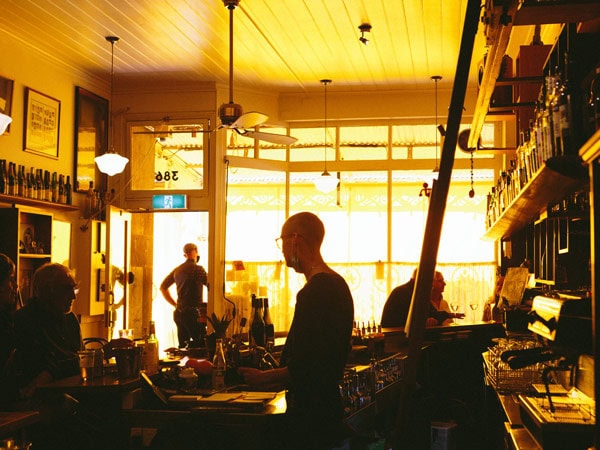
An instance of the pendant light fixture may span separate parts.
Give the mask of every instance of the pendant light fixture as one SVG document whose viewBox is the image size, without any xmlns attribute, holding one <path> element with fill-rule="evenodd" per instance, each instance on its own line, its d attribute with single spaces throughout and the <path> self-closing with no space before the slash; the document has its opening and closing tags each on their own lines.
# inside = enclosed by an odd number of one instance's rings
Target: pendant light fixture
<svg viewBox="0 0 600 450">
<path fill-rule="evenodd" d="M 435 75 L 430 77 L 435 83 L 435 146 L 436 158 L 435 167 L 433 171 L 435 174 L 439 173 L 438 158 L 438 132 L 441 132 L 441 130 L 444 127 L 438 126 L 438 83 L 443 77 L 439 75 Z"/>
<path fill-rule="evenodd" d="M 6 114 L 0 113 L 0 135 L 4 134 L 5 131 L 12 121 L 12 118 Z"/>
<path fill-rule="evenodd" d="M 114 44 L 119 41 L 119 38 L 115 36 L 106 36 L 105 39 L 111 43 L 111 68 L 110 91 L 110 99 L 108 115 L 109 149 L 106 153 L 95 158 L 96 163 L 100 172 L 112 176 L 123 172 L 128 161 L 128 158 L 122 156 L 115 151 L 114 146 L 113 117 L 112 113 L 113 95 L 114 67 Z"/>
<path fill-rule="evenodd" d="M 327 170 L 327 87 L 333 80 L 328 79 L 319 80 L 324 87 L 324 171 L 314 182 L 316 188 L 323 193 L 328 193 L 334 190 L 338 186 L 339 180 L 338 178 L 330 174 Z"/>
</svg>

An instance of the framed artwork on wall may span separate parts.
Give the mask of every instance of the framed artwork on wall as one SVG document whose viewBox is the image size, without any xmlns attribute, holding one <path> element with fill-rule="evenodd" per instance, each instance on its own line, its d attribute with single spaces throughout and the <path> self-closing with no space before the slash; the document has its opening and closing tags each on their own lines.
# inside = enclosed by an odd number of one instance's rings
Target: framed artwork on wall
<svg viewBox="0 0 600 450">
<path fill-rule="evenodd" d="M 0 112 L 6 115 L 11 116 L 12 108 L 12 99 L 13 95 L 14 81 L 0 76 Z M 11 125 L 9 124 L 4 133 L 5 134 L 10 134 Z"/>
<path fill-rule="evenodd" d="M 75 125 L 74 130 L 75 160 L 75 176 L 74 191 L 83 192 L 89 190 L 90 182 L 94 182 L 94 188 L 102 192 L 106 190 L 106 177 L 99 172 L 95 163 L 94 158 L 105 153 L 108 148 L 108 125 L 109 101 L 81 87 L 75 87 Z"/>
<path fill-rule="evenodd" d="M 34 153 L 54 159 L 58 159 L 60 112 L 61 102 L 58 100 L 30 88 L 25 88 L 24 139 L 24 151 Z"/>
</svg>

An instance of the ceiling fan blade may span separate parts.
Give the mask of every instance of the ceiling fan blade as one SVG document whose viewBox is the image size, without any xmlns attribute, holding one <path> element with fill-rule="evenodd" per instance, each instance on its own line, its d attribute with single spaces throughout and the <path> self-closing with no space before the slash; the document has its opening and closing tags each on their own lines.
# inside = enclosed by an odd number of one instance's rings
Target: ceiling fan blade
<svg viewBox="0 0 600 450">
<path fill-rule="evenodd" d="M 279 134 L 267 133 L 259 131 L 253 131 L 247 130 L 239 133 L 242 135 L 253 138 L 256 138 L 263 141 L 270 142 L 276 144 L 286 145 L 290 145 L 296 142 L 298 138 L 288 135 L 283 135 Z"/>
<path fill-rule="evenodd" d="M 264 123 L 268 120 L 268 116 L 259 112 L 254 111 L 250 111 L 241 115 L 239 118 L 229 125 L 228 124 L 227 128 L 239 128 L 244 129 L 253 128 L 260 125 Z"/>
</svg>

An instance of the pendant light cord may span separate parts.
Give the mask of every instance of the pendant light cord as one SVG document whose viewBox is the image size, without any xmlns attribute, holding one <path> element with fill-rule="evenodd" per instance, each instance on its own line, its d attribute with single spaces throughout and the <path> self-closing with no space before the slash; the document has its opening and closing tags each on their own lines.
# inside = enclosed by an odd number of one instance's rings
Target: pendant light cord
<svg viewBox="0 0 600 450">
<path fill-rule="evenodd" d="M 327 86 L 331 83 L 331 79 L 322 79 L 321 82 L 324 87 L 324 173 L 328 173 L 327 170 Z"/>
<path fill-rule="evenodd" d="M 114 47 L 115 43 L 119 41 L 120 38 L 115 36 L 106 36 L 106 40 L 111 43 L 111 61 L 110 84 L 110 97 L 109 108 L 108 114 L 109 146 L 108 152 L 114 152 L 114 143 L 113 120 L 113 110 L 114 68 Z"/>
<path fill-rule="evenodd" d="M 434 171 L 437 172 L 439 171 L 438 162 L 438 81 L 442 79 L 442 77 L 438 75 L 435 75 L 430 78 L 435 82 L 435 125 L 434 123 L 435 129 L 435 159 L 436 159 Z"/>
</svg>

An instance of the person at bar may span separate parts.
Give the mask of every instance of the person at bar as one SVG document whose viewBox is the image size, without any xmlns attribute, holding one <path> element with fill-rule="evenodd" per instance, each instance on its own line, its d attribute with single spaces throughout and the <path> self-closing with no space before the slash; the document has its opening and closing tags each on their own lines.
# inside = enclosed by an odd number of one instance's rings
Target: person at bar
<svg viewBox="0 0 600 450">
<path fill-rule="evenodd" d="M 54 380 L 79 374 L 79 362 L 77 353 L 82 347 L 82 339 L 79 321 L 71 309 L 77 293 L 77 284 L 69 268 L 59 263 L 46 263 L 37 269 L 33 276 L 32 283 L 33 296 L 24 307 L 16 311 L 14 318 L 15 334 L 15 365 L 20 377 L 20 396 L 24 399 L 31 398 L 38 386 L 46 384 Z"/>
<path fill-rule="evenodd" d="M 381 324 L 383 328 L 404 327 L 406 325 L 415 284 L 417 272 L 417 268 L 415 268 L 409 281 L 393 289 L 387 299 L 382 312 Z M 447 325 L 453 322 L 452 318 L 462 318 L 465 314 L 459 313 L 455 314 L 450 312 L 449 305 L 442 295 L 446 284 L 443 276 L 440 271 L 435 271 L 432 283 L 432 287 L 430 297 L 430 302 L 426 324 L 427 327 Z"/>
<path fill-rule="evenodd" d="M 206 323 L 198 320 L 202 318 L 200 309 L 203 303 L 203 286 L 208 286 L 207 273 L 203 266 L 198 264 L 199 258 L 197 245 L 188 242 L 183 248 L 185 261 L 170 272 L 160 285 L 160 290 L 165 300 L 175 308 L 173 315 L 177 330 L 179 348 L 192 347 L 200 347 L 204 345 L 204 338 L 206 334 Z M 176 301 L 168 290 L 174 283 L 178 292 Z"/>
<path fill-rule="evenodd" d="M 339 388 L 350 349 L 354 310 L 352 295 L 345 280 L 324 262 L 320 250 L 325 231 L 322 221 L 315 215 L 309 212 L 301 212 L 290 217 L 284 224 L 277 242 L 283 253 L 287 266 L 304 275 L 307 282 L 297 294 L 293 319 L 281 358 L 279 368 L 263 371 L 248 367 L 240 367 L 238 371 L 248 385 L 264 388 L 287 389 L 286 397 L 287 407 L 284 427 L 271 447 L 291 449 L 327 449 L 337 446 L 348 434 L 343 421 L 343 408 Z"/>
</svg>

